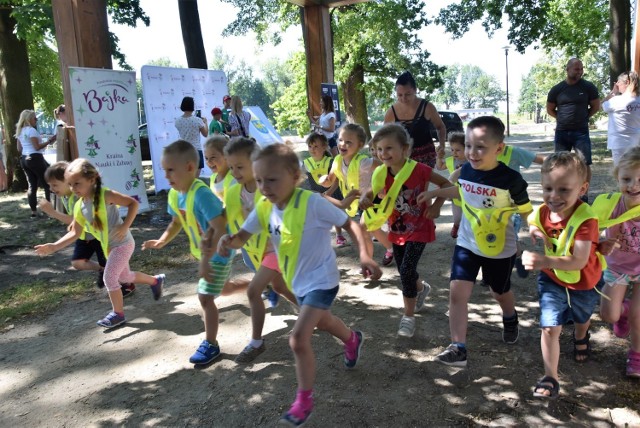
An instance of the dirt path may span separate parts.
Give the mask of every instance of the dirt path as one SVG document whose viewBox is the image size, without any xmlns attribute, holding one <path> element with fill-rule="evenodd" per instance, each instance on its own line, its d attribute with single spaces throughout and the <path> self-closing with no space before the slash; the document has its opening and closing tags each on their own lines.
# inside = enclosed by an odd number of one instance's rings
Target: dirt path
<svg viewBox="0 0 640 428">
<path fill-rule="evenodd" d="M 268 313 L 265 326 L 267 350 L 254 364 L 239 366 L 232 361 L 250 338 L 249 312 L 244 295 L 218 299 L 221 319 L 219 341 L 224 355 L 210 366 L 196 370 L 187 361 L 203 336 L 196 291 L 195 263 L 186 262 L 187 242 L 182 237 L 164 253 L 136 253 L 132 267 L 167 273 L 168 286 L 161 302 L 154 302 L 149 291 L 140 286 L 135 295 L 126 300 L 127 325 L 106 333 L 94 324 L 110 307 L 105 293 L 91 287 L 82 298 L 68 301 L 46 316 L 17 321 L 0 335 L 0 426 L 217 426 L 273 426 L 294 398 L 296 385 L 293 361 L 287 339 L 296 317 L 288 304 L 283 304 Z M 566 425 L 585 426 L 639 425 L 639 384 L 624 377 L 627 341 L 615 338 L 608 327 L 595 316 L 592 330 L 593 358 L 585 364 L 576 364 L 571 357 L 571 329 L 566 329 L 561 339 L 561 398 L 551 403 L 531 398 L 532 386 L 542 373 L 535 280 L 512 277 L 522 324 L 519 342 L 511 347 L 501 341 L 501 319 L 498 307 L 484 287 L 476 286 L 470 303 L 469 362 L 467 369 L 446 368 L 433 359 L 448 343 L 448 273 L 454 242 L 449 236 L 451 213 L 447 208 L 438 222 L 438 240 L 424 251 L 420 272 L 434 288 L 418 320 L 416 336 L 408 340 L 395 336 L 400 318 L 401 297 L 395 265 L 384 269 L 385 275 L 377 284 L 366 282 L 358 275 L 352 246 L 336 250 L 344 280 L 334 310 L 346 323 L 364 331 L 366 339 L 361 362 L 353 372 L 343 369 L 341 345 L 322 332 L 313 337 L 317 358 L 316 410 L 307 426 L 331 426 Z M 64 252 L 42 262 L 29 251 L 17 249 L 2 256 L 2 283 L 24 275 L 26 266 L 39 266 L 35 278 L 65 282 L 88 277 L 66 269 L 70 252 Z M 166 224 L 164 201 L 153 197 L 154 211 L 137 218 L 133 232 L 137 243 L 160 234 Z M 594 190 L 611 190 L 607 163 L 594 166 Z M 525 171 L 534 201 L 539 203 L 539 173 L 532 169 Z M 533 150 L 550 150 L 548 139 L 529 138 L 521 143 Z M 236 260 L 237 272 L 245 271 Z M 381 248 L 377 248 L 376 259 L 382 256 Z"/>
</svg>

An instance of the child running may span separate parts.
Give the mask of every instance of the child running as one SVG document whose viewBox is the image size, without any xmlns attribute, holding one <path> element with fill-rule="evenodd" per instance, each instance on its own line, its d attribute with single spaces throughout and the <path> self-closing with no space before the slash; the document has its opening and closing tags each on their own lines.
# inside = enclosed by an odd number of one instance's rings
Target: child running
<svg viewBox="0 0 640 428">
<path fill-rule="evenodd" d="M 227 232 L 222 203 L 196 175 L 198 170 L 199 155 L 191 144 L 183 140 L 177 140 L 164 148 L 162 164 L 167 179 L 172 187 L 168 195 L 168 211 L 173 219 L 159 239 L 144 241 L 142 249 L 161 249 L 177 236 L 182 228 L 189 238 L 191 254 L 201 262 L 199 274 L 198 296 L 204 315 L 205 338 L 189 361 L 197 365 L 208 364 L 220 355 L 220 348 L 217 342 L 217 335 L 219 320 L 218 310 L 214 299 L 220 295 L 228 295 L 245 288 L 248 282 L 228 281 L 231 268 L 231 258 L 200 250 L 201 237 L 206 234 L 205 240 L 206 246 L 216 248 L 219 238 Z M 212 275 L 208 274 L 211 267 Z"/>
<path fill-rule="evenodd" d="M 363 223 L 359 223 L 358 207 L 359 203 L 358 199 L 350 196 L 359 196 L 371 188 L 371 175 L 374 169 L 382 163 L 379 159 L 359 153 L 366 143 L 366 134 L 363 128 L 357 124 L 346 124 L 340 130 L 338 146 L 339 154 L 335 157 L 330 173 L 319 180 L 320 184 L 331 189 L 337 182 L 344 198 L 343 202 L 335 204 L 341 208 L 345 202 L 352 201 L 349 206 L 345 207 L 347 214 L 359 224 L 366 243 L 369 256 L 373 257 L 373 242 Z M 372 232 L 373 236 L 384 246 L 386 251 L 382 260 L 382 265 L 387 266 L 393 262 L 393 250 L 386 233 L 379 229 Z"/>
<path fill-rule="evenodd" d="M 207 139 L 204 145 L 204 158 L 207 165 L 211 170 L 212 174 L 210 178 L 210 187 L 212 192 L 223 202 L 225 192 L 231 185 L 236 183 L 232 174 L 229 173 L 229 169 L 224 154 L 224 148 L 229 140 L 224 134 L 215 134 Z"/>
<path fill-rule="evenodd" d="M 377 131 L 372 141 L 377 150 L 377 155 L 384 164 L 374 170 L 371 189 L 360 198 L 360 208 L 366 210 L 363 215 L 368 228 L 377 229 L 388 220 L 390 226 L 389 239 L 393 245 L 394 258 L 401 278 L 404 308 L 404 315 L 401 320 L 398 332 L 399 336 L 410 337 L 414 335 L 416 323 L 414 313 L 421 310 L 431 287 L 426 281 L 420 281 L 417 266 L 426 244 L 435 240 L 435 226 L 433 219 L 438 217 L 442 205 L 446 199 L 440 197 L 429 207 L 416 203 L 417 196 L 428 188 L 430 182 L 441 188 L 452 186 L 445 178 L 433 172 L 432 168 L 409 158 L 412 142 L 404 127 L 395 123 L 385 125 Z M 380 201 L 376 196 L 382 192 L 384 193 L 382 200 L 376 204 L 378 208 L 374 212 L 374 201 Z"/>
<path fill-rule="evenodd" d="M 335 253 L 331 246 L 330 228 L 338 224 L 349 233 L 353 242 L 358 244 L 362 269 L 374 279 L 382 276 L 379 267 L 369 256 L 359 228 L 347 215 L 317 194 L 297 188 L 302 175 L 297 156 L 291 148 L 282 144 L 273 144 L 262 150 L 255 158 L 254 167 L 256 179 L 266 200 L 261 200 L 236 234 L 222 237 L 219 242 L 219 251 L 222 255 L 227 248 L 240 248 L 255 233 L 269 233 L 278 254 L 278 262 L 288 286 L 295 294 L 300 307 L 300 312 L 290 336 L 289 342 L 295 357 L 298 388 L 295 400 L 288 412 L 281 418 L 281 423 L 291 426 L 299 426 L 307 421 L 313 409 L 313 386 L 315 382 L 316 362 L 311 343 L 311 338 L 315 328 L 329 332 L 344 343 L 344 363 L 347 368 L 354 368 L 359 359 L 364 338 L 361 332 L 349 329 L 342 320 L 331 313 L 330 307 L 338 292 L 340 276 L 337 266 Z"/>
<path fill-rule="evenodd" d="M 249 363 L 266 350 L 262 333 L 266 313 L 262 295 L 267 285 L 271 284 L 273 290 L 295 304 L 295 298 L 286 285 L 278 267 L 277 257 L 267 233 L 260 233 L 250 239 L 244 244 L 242 251 L 244 262 L 255 274 L 248 287 L 247 294 L 250 306 L 252 326 L 252 336 L 250 341 L 240 354 L 234 359 L 238 363 Z M 252 156 L 259 150 L 255 140 L 239 137 L 231 140 L 225 147 L 225 156 L 232 175 L 238 183 L 231 186 L 225 193 L 225 205 L 228 225 L 231 233 L 238 233 L 242 224 L 254 208 L 256 203 L 263 197 L 258 188 L 252 168 Z"/>
<path fill-rule="evenodd" d="M 604 249 L 602 243 L 600 248 L 606 255 L 607 267 L 604 273 L 605 286 L 600 304 L 600 313 L 602 320 L 613 324 L 613 332 L 618 337 L 625 338 L 631 335 L 631 341 L 627 356 L 626 375 L 630 377 L 640 377 L 640 265 L 639 261 L 640 237 L 636 231 L 640 230 L 640 147 L 636 146 L 623 153 L 612 173 L 618 182 L 620 192 L 599 195 L 594 202 L 592 207 L 599 219 L 599 227 L 606 230 L 609 245 Z M 627 298 L 627 291 L 631 291 L 631 299 Z"/>
<path fill-rule="evenodd" d="M 443 364 L 462 367 L 467 365 L 467 352 L 466 341 L 468 322 L 468 302 L 478 273 L 481 268 L 483 278 L 490 286 L 492 294 L 502 309 L 503 321 L 502 340 L 510 345 L 517 341 L 519 333 L 518 320 L 510 278 L 516 254 L 516 242 L 511 213 L 517 211 L 526 214 L 532 210 L 527 191 L 527 183 L 520 174 L 497 160 L 504 145 L 504 125 L 501 120 L 493 116 L 482 116 L 472 120 L 467 127 L 465 153 L 468 162 L 461 167 L 457 187 L 439 189 L 422 193 L 418 198 L 419 203 L 429 202 L 433 197 L 445 197 L 451 199 L 459 196 L 462 204 L 463 215 L 451 266 L 449 310 L 449 323 L 452 342 L 436 359 Z"/>
<path fill-rule="evenodd" d="M 326 175 L 330 172 L 334 160 L 329 151 L 329 144 L 325 135 L 317 133 L 312 133 L 307 137 L 306 142 L 310 156 L 302 162 L 307 174 L 307 183 L 311 191 L 323 193 L 327 190 L 319 183 L 320 178 Z M 336 233 L 336 244 L 339 248 L 345 246 L 347 242 L 340 227 L 336 225 L 335 229 Z M 332 196 L 334 199 L 342 199 L 338 189 Z"/>
<path fill-rule="evenodd" d="M 457 170 L 465 163 L 467 162 L 464 152 L 465 146 L 465 136 L 464 132 L 450 132 L 448 137 L 452 155 L 446 158 L 438 156 L 436 163 L 436 168 L 439 170 L 448 170 L 449 174 L 453 174 Z M 459 197 L 452 200 L 452 207 L 453 225 L 450 233 L 452 238 L 457 238 L 462 214 Z"/>
<path fill-rule="evenodd" d="M 65 180 L 65 171 L 69 164 L 65 161 L 60 161 L 50 166 L 44 173 L 45 180 L 54 194 L 60 198 L 67 214 L 56 211 L 52 204 L 48 201 L 44 199 L 40 200 L 39 207 L 43 212 L 69 226 L 73 221 L 73 212 L 75 204 L 78 200 Z M 106 264 L 106 259 L 103 252 L 100 241 L 96 240 L 91 234 L 82 231 L 80 237 L 75 241 L 72 259 L 72 267 L 80 271 L 90 271 L 97 272 L 97 288 L 105 288 L 103 269 Z M 135 289 L 135 284 L 129 283 L 121 284 L 121 290 L 124 298 L 128 297 L 134 293 Z M 94 253 L 96 255 L 97 263 L 91 260 Z"/>
<path fill-rule="evenodd" d="M 591 316 L 598 301 L 596 286 L 601 280 L 602 264 L 597 253 L 599 237 L 597 219 L 590 206 L 580 200 L 588 189 L 587 166 L 580 154 L 567 152 L 556 152 L 545 159 L 541 169 L 541 180 L 543 203 L 528 219 L 532 240 L 542 239 L 544 246 L 544 254 L 524 251 L 521 259 L 527 270 L 541 270 L 538 276 L 538 287 L 540 311 L 541 346 L 545 375 L 534 387 L 533 396 L 540 398 L 557 398 L 559 393 L 558 372 L 560 349 L 559 339 L 563 326 L 572 321 L 574 325 L 574 359 L 578 362 L 586 362 L 590 354 L 589 329 Z"/>
<path fill-rule="evenodd" d="M 70 163 L 65 173 L 66 181 L 79 200 L 75 205 L 73 215 L 74 219 L 69 232 L 54 243 L 49 243 L 35 246 L 36 253 L 43 256 L 51 254 L 66 247 L 78 239 L 85 229 L 100 241 L 103 251 L 107 256 L 107 262 L 104 269 L 104 280 L 113 309 L 102 319 L 97 322 L 98 325 L 107 328 L 112 328 L 125 323 L 123 299 L 119 281 L 125 283 L 140 283 L 149 285 L 155 300 L 160 300 L 165 279 L 165 274 L 151 276 L 143 273 L 130 271 L 129 261 L 135 247 L 135 242 L 129 230 L 138 210 L 138 202 L 133 198 L 102 186 L 102 180 L 96 167 L 85 159 L 79 158 Z M 123 222 L 119 213 L 118 206 L 127 207 L 127 214 Z"/>
</svg>

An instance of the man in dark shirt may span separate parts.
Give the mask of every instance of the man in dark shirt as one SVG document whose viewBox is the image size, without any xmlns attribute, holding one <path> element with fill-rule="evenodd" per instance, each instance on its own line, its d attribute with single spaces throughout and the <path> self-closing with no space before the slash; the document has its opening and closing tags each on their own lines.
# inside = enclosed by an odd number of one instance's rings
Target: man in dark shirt
<svg viewBox="0 0 640 428">
<path fill-rule="evenodd" d="M 600 101 L 597 88 L 590 82 L 581 78 L 584 72 L 582 63 L 578 58 L 573 58 L 568 61 L 566 68 L 567 79 L 554 86 L 549 92 L 547 99 L 547 113 L 556 119 L 557 123 L 554 140 L 555 151 L 570 151 L 574 149 L 584 156 L 588 169 L 588 182 L 591 178 L 591 144 L 588 125 L 589 118 L 598 112 L 600 108 Z M 586 193 L 582 199 L 587 200 Z"/>
</svg>

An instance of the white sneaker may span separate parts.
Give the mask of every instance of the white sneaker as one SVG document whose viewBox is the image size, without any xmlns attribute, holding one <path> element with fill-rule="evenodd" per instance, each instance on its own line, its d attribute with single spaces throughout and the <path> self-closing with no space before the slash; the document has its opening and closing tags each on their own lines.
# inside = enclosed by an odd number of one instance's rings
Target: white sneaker
<svg viewBox="0 0 640 428">
<path fill-rule="evenodd" d="M 424 307 L 425 300 L 429 294 L 431 290 L 431 286 L 425 281 L 421 281 L 421 282 L 423 286 L 423 290 L 418 292 L 416 298 L 415 311 L 418 312 Z"/>
<path fill-rule="evenodd" d="M 411 317 L 403 316 L 401 320 L 398 332 L 398 336 L 405 337 L 413 337 L 415 330 L 415 318 Z"/>
</svg>

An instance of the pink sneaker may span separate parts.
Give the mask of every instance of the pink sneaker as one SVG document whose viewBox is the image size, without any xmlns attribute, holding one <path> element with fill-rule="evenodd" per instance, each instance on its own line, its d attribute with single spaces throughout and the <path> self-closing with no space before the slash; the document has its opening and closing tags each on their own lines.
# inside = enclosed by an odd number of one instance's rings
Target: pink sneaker
<svg viewBox="0 0 640 428">
<path fill-rule="evenodd" d="M 634 351 L 630 349 L 628 353 L 628 356 L 626 370 L 626 376 L 631 377 L 640 378 L 640 353 Z"/>
<path fill-rule="evenodd" d="M 344 236 L 340 235 L 337 235 L 336 239 L 336 243 L 337 247 L 344 247 L 347 243 L 347 242 Z"/>
<path fill-rule="evenodd" d="M 625 338 L 629 336 L 630 332 L 630 327 L 628 319 L 629 309 L 629 300 L 625 299 L 622 304 L 623 308 L 622 313 L 618 321 L 613 324 L 613 329 L 615 336 L 621 338 Z"/>
</svg>

